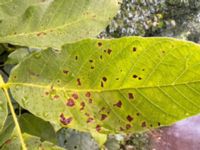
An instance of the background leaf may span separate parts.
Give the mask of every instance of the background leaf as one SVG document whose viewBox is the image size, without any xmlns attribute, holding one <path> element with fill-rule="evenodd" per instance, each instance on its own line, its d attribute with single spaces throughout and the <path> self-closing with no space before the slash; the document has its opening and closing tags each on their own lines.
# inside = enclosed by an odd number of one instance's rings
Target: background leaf
<svg viewBox="0 0 200 150">
<path fill-rule="evenodd" d="M 56 51 L 52 49 L 47 49 L 32 55 L 24 60 L 13 70 L 8 84 L 14 97 L 20 105 L 34 114 L 46 120 L 68 127 L 84 131 L 97 131 L 103 133 L 129 132 L 133 131 L 136 132 L 158 127 L 164 125 L 169 125 L 177 121 L 199 113 L 200 78 L 199 74 L 200 62 L 200 46 L 190 42 L 186 42 L 168 38 L 151 38 L 131 37 L 112 40 L 86 40 L 72 44 L 68 44 L 63 47 L 62 51 Z"/>
<path fill-rule="evenodd" d="M 41 138 L 41 141 L 45 141 L 43 140 L 49 141 L 55 144 L 57 143 L 56 136 L 56 134 L 53 128 L 50 123 L 43 120 L 30 114 L 29 114 L 26 113 L 21 116 L 20 115 L 19 122 L 20 126 L 23 133 L 25 133 L 24 132 Z"/>
<path fill-rule="evenodd" d="M 9 43 L 33 47 L 51 47 L 58 48 L 65 43 L 69 43 L 88 37 L 94 37 L 98 35 L 107 25 L 110 19 L 116 14 L 119 7 L 118 2 L 121 0 L 20 0 L 8 1 L 0 0 L 0 43 Z"/>
<path fill-rule="evenodd" d="M 3 90 L 4 89 L 1 89 L 4 84 L 3 78 L 1 76 L 0 74 L 0 132 L 6 120 L 6 118 L 8 114 L 7 106 L 7 102 L 5 98 L 5 96 Z"/>
<path fill-rule="evenodd" d="M 32 136 L 28 134 L 24 133 L 23 136 L 24 139 L 26 143 L 26 145 L 28 149 L 29 150 L 36 150 L 40 149 L 51 150 L 63 150 L 62 148 L 55 145 L 49 142 L 45 141 L 46 142 L 42 142 L 39 140 L 41 139 L 35 136 Z M 21 145 L 19 140 L 17 136 L 18 135 L 13 134 L 12 138 L 3 145 L 1 149 L 0 147 L 1 150 L 10 150 L 14 149 L 17 150 L 21 150 Z"/>
</svg>

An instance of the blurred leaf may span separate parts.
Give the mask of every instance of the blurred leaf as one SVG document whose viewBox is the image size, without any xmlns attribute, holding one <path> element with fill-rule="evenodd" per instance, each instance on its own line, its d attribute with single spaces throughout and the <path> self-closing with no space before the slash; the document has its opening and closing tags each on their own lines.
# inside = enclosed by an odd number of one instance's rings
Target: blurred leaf
<svg viewBox="0 0 200 150">
<path fill-rule="evenodd" d="M 6 2 L 1 0 L 0 3 L 2 9 L 0 9 L 0 43 L 9 43 L 26 46 L 33 47 L 43 48 L 50 47 L 59 48 L 65 43 L 69 43 L 73 42 L 89 37 L 94 37 L 98 35 L 107 25 L 109 21 L 115 16 L 119 7 L 118 2 L 121 0 L 18 0 Z"/>
<path fill-rule="evenodd" d="M 44 150 L 42 149 L 49 150 L 63 150 L 63 148 L 57 146 L 49 142 L 45 141 L 46 142 L 41 142 L 39 137 L 29 135 L 29 134 L 24 133 L 23 136 L 24 139 L 28 150 L 41 150 L 39 149 Z M 13 134 L 12 138 L 4 144 L 2 148 L 0 149 L 3 150 L 21 150 L 21 144 L 16 134 Z"/>
<path fill-rule="evenodd" d="M 3 85 L 4 87 L 4 82 L 2 77 L 0 73 L 0 132 L 3 127 L 6 120 L 6 118 L 8 114 L 7 106 L 7 102 L 5 97 L 4 92 L 2 89 Z"/>
<path fill-rule="evenodd" d="M 50 123 L 43 120 L 30 114 L 26 113 L 21 116 L 20 115 L 19 122 L 20 126 L 23 134 L 24 132 L 41 138 L 41 141 L 45 141 L 43 140 L 49 141 L 56 144 L 57 142 L 56 138 L 56 134 L 53 128 Z"/>
</svg>

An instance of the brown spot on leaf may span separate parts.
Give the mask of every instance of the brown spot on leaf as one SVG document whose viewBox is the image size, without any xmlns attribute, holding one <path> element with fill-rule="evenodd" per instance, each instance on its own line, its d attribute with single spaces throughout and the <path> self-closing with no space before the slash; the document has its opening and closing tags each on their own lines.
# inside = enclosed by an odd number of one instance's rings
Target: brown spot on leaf
<svg viewBox="0 0 200 150">
<path fill-rule="evenodd" d="M 36 36 L 42 36 L 47 34 L 44 32 L 40 32 L 36 34 L 38 35 Z"/>
<path fill-rule="evenodd" d="M 56 95 L 52 98 L 57 99 L 59 98 L 59 95 Z"/>
<path fill-rule="evenodd" d="M 100 55 L 100 59 L 102 59 L 102 55 Z"/>
<path fill-rule="evenodd" d="M 160 124 L 162 123 L 158 122 L 158 126 L 162 125 Z"/>
<path fill-rule="evenodd" d="M 102 78 L 105 83 L 107 80 L 107 79 L 108 78 L 104 77 Z"/>
<path fill-rule="evenodd" d="M 140 113 L 136 113 L 137 116 L 140 116 Z"/>
<path fill-rule="evenodd" d="M 133 78 L 137 78 L 137 75 L 133 75 Z"/>
<path fill-rule="evenodd" d="M 89 98 L 90 96 L 91 98 L 91 93 L 90 92 L 86 92 L 85 96 Z"/>
<path fill-rule="evenodd" d="M 45 92 L 45 95 L 49 95 L 49 92 Z"/>
<path fill-rule="evenodd" d="M 124 128 L 122 127 L 120 127 L 120 131 L 124 131 Z"/>
<path fill-rule="evenodd" d="M 74 99 L 78 99 L 79 97 L 77 93 L 73 93 L 72 96 Z"/>
<path fill-rule="evenodd" d="M 68 74 L 69 71 L 67 70 L 63 70 L 63 71 L 64 74 Z"/>
<path fill-rule="evenodd" d="M 91 69 L 94 69 L 94 66 L 91 66 Z"/>
<path fill-rule="evenodd" d="M 91 117 L 90 117 L 87 119 L 87 123 L 89 123 L 93 121 L 94 119 Z"/>
<path fill-rule="evenodd" d="M 74 100 L 70 98 L 67 100 L 67 101 L 66 105 L 70 107 L 73 107 L 75 104 Z"/>
<path fill-rule="evenodd" d="M 104 87 L 104 84 L 101 80 L 101 87 Z"/>
<path fill-rule="evenodd" d="M 79 78 L 77 80 L 77 85 L 80 86 L 81 86 L 81 82 Z"/>
<path fill-rule="evenodd" d="M 126 124 L 126 128 L 127 130 L 131 128 L 131 125 L 130 124 Z"/>
<path fill-rule="evenodd" d="M 80 104 L 81 108 L 79 109 L 82 110 L 85 108 L 85 104 L 86 103 L 82 102 Z"/>
<path fill-rule="evenodd" d="M 101 121 L 105 120 L 107 117 L 107 115 L 105 114 L 101 114 Z"/>
<path fill-rule="evenodd" d="M 94 60 L 89 60 L 90 63 L 94 62 L 92 61 Z"/>
<path fill-rule="evenodd" d="M 142 80 L 141 76 L 140 78 L 139 76 L 138 80 Z"/>
<path fill-rule="evenodd" d="M 90 99 L 87 101 L 91 104 L 93 100 L 91 99 Z"/>
<path fill-rule="evenodd" d="M 133 47 L 133 52 L 136 52 L 137 50 L 137 48 L 135 47 Z"/>
<path fill-rule="evenodd" d="M 99 125 L 96 126 L 96 131 L 99 132 L 100 132 L 101 128 L 101 126 Z"/>
<path fill-rule="evenodd" d="M 100 42 L 98 42 L 98 46 L 101 47 L 102 45 L 102 43 Z"/>
<path fill-rule="evenodd" d="M 128 98 L 130 99 L 134 99 L 134 95 L 132 93 L 128 93 Z"/>
<path fill-rule="evenodd" d="M 117 103 L 112 106 L 117 106 L 117 107 L 121 108 L 122 104 L 121 100 L 120 102 L 119 100 Z"/>
<path fill-rule="evenodd" d="M 75 56 L 75 60 L 78 60 L 78 56 Z"/>
<path fill-rule="evenodd" d="M 111 49 L 108 49 L 107 52 L 109 55 L 113 52 L 112 51 Z"/>
<path fill-rule="evenodd" d="M 127 119 L 129 122 L 133 121 L 133 117 L 129 115 L 128 114 Z"/>
<path fill-rule="evenodd" d="M 142 122 L 141 126 L 144 128 L 145 126 L 146 128 L 146 122 Z"/>
<path fill-rule="evenodd" d="M 65 125 L 66 125 L 70 124 L 73 118 L 72 117 L 66 118 L 65 117 L 63 113 L 60 115 L 60 122 Z"/>
</svg>

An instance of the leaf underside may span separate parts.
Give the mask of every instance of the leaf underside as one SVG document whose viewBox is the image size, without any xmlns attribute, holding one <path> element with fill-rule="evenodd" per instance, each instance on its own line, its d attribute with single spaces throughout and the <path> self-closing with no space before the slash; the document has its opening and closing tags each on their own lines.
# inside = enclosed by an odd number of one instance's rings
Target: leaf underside
<svg viewBox="0 0 200 150">
<path fill-rule="evenodd" d="M 47 49 L 32 55 L 24 60 L 13 70 L 8 84 L 14 97 L 20 105 L 34 114 L 44 119 L 60 125 L 84 131 L 97 131 L 103 133 L 134 132 L 147 130 L 148 129 L 171 124 L 177 121 L 199 113 L 200 101 L 200 74 L 199 70 L 200 66 L 200 46 L 190 42 L 186 42 L 168 38 L 151 38 L 131 37 L 111 40 L 85 40 L 72 44 L 66 44 L 60 52 L 52 49 Z"/>
<path fill-rule="evenodd" d="M 64 44 L 73 42 L 84 38 L 97 36 L 107 25 L 117 12 L 119 6 L 118 2 L 121 0 L 0 0 L 0 43 L 9 43 L 27 46 L 33 47 L 44 48 L 49 47 L 60 48 Z"/>
</svg>

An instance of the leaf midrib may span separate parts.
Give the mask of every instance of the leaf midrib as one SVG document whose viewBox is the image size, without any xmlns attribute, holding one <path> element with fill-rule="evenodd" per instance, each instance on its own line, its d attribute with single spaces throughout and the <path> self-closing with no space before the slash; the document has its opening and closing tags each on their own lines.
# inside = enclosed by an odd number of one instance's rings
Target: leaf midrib
<svg viewBox="0 0 200 150">
<path fill-rule="evenodd" d="M 49 89 L 53 87 L 53 89 L 57 90 L 58 91 L 76 91 L 83 92 L 87 91 L 96 92 L 102 92 L 117 91 L 122 90 L 139 89 L 156 88 L 169 87 L 173 86 L 186 85 L 190 84 L 199 83 L 200 81 L 200 80 L 196 80 L 198 81 L 194 81 L 179 83 L 175 83 L 163 85 L 147 86 L 128 87 L 126 88 L 127 87 L 122 88 L 104 89 L 68 89 L 65 87 L 59 87 L 51 85 L 44 85 L 28 83 L 22 83 L 18 82 L 14 83 L 7 83 L 7 85 L 8 87 L 17 86 L 17 85 L 20 86 L 40 88 L 45 89 Z"/>
</svg>

